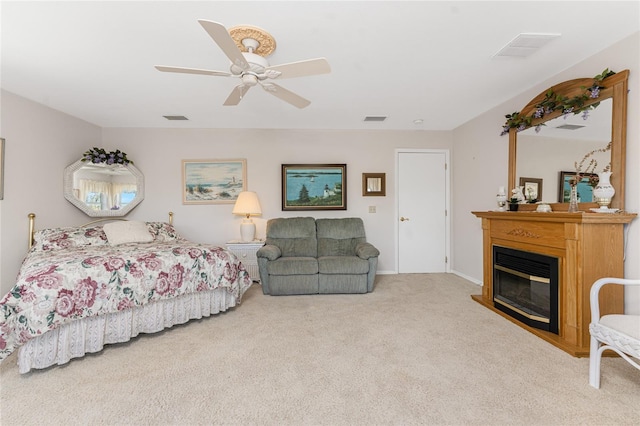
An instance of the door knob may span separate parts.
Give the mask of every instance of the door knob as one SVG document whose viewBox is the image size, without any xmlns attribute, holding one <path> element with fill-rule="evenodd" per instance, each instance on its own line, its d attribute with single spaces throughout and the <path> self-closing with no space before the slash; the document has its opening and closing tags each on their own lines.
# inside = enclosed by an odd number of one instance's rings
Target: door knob
<svg viewBox="0 0 640 426">
<path fill-rule="evenodd" d="M 406 218 L 401 216 L 400 219 L 401 222 L 408 221 L 409 221 L 409 218 Z"/>
</svg>

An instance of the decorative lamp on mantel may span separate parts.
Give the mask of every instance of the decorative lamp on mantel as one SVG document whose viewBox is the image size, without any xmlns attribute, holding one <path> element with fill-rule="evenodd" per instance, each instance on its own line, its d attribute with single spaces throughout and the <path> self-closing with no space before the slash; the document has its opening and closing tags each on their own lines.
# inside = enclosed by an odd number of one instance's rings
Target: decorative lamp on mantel
<svg viewBox="0 0 640 426">
<path fill-rule="evenodd" d="M 261 215 L 262 213 L 259 201 L 256 193 L 252 191 L 244 191 L 239 194 L 233 209 L 232 213 L 236 215 L 244 215 L 245 217 L 242 222 L 240 229 L 241 237 L 242 241 L 249 242 L 254 240 L 256 227 L 250 217 L 252 215 Z"/>
</svg>

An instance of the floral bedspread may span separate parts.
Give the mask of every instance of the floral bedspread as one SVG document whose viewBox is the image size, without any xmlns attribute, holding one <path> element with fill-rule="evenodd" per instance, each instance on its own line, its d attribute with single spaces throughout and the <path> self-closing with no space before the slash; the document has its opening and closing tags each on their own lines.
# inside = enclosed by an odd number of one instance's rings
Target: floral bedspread
<svg viewBox="0 0 640 426">
<path fill-rule="evenodd" d="M 251 285 L 251 280 L 245 268 L 232 253 L 222 248 L 198 244 L 179 238 L 169 242 L 135 243 L 115 246 L 107 245 L 84 245 L 54 250 L 32 250 L 27 254 L 20 271 L 16 285 L 0 301 L 0 361 L 5 358 L 28 340 L 73 320 L 120 311 L 160 300 L 200 291 L 205 291 L 223 287 L 240 301 L 243 294 Z"/>
</svg>

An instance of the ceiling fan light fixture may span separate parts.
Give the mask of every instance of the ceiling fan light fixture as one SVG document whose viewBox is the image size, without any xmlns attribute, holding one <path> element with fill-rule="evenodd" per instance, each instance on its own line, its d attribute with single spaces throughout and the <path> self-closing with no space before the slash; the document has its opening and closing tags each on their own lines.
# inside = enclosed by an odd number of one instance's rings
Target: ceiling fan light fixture
<svg viewBox="0 0 640 426">
<path fill-rule="evenodd" d="M 243 84 L 247 86 L 254 86 L 256 85 L 258 81 L 258 77 L 254 74 L 250 73 L 245 73 L 241 78 Z"/>
<path fill-rule="evenodd" d="M 329 73 L 331 69 L 325 58 L 317 58 L 287 63 L 271 66 L 265 58 L 275 49 L 275 41 L 272 36 L 262 29 L 245 26 L 228 29 L 220 23 L 207 20 L 197 20 L 200 24 L 231 62 L 230 73 L 220 71 L 170 66 L 155 66 L 159 71 L 203 75 L 231 77 L 240 79 L 241 83 L 235 87 L 224 102 L 223 106 L 237 106 L 249 89 L 259 83 L 267 92 L 297 108 L 304 108 L 309 105 L 310 101 L 293 92 L 273 83 L 268 83 L 268 79 L 282 79 L 316 75 Z"/>
</svg>

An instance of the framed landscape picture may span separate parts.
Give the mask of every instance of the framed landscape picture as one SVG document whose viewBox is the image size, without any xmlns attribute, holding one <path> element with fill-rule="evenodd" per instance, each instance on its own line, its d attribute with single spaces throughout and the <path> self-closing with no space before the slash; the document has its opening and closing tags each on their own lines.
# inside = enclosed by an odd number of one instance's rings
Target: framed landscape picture
<svg viewBox="0 0 640 426">
<path fill-rule="evenodd" d="M 224 159 L 220 160 L 182 160 L 183 184 L 183 204 L 216 204 L 235 203 L 240 192 L 245 191 L 247 187 L 246 178 L 246 159 Z"/>
<path fill-rule="evenodd" d="M 346 164 L 282 164 L 282 210 L 346 210 L 347 206 L 346 182 L 347 176 Z"/>
</svg>

